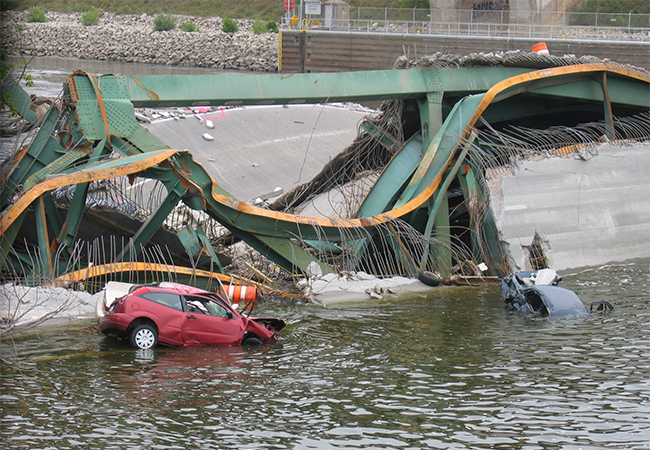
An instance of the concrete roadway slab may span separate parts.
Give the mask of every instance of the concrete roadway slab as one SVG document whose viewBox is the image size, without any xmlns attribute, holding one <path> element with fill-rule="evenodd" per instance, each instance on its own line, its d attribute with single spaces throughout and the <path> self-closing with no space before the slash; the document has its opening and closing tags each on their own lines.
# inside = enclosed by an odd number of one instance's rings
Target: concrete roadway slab
<svg viewBox="0 0 650 450">
<path fill-rule="evenodd" d="M 596 155 L 587 160 L 571 158 L 551 158 L 538 161 L 523 161 L 512 176 L 504 176 L 499 192 L 491 192 L 491 201 L 502 238 L 509 243 L 511 256 L 520 268 L 525 268 L 526 252 L 523 246 L 530 246 L 536 231 L 545 243 L 550 268 L 559 270 L 604 264 L 608 262 L 649 257 L 650 249 L 650 142 L 626 146 L 602 145 L 595 149 Z"/>
<path fill-rule="evenodd" d="M 192 155 L 223 188 L 239 200 L 248 202 L 279 187 L 288 192 L 296 186 L 310 180 L 335 156 L 352 143 L 357 135 L 357 125 L 370 111 L 342 106 L 309 105 L 261 106 L 247 106 L 200 114 L 203 121 L 191 116 L 183 119 L 169 119 L 145 125 L 153 134 L 172 148 L 189 150 Z M 215 140 L 207 141 L 201 136 L 208 132 Z M 207 128 L 205 119 L 211 120 L 214 129 Z"/>
</svg>

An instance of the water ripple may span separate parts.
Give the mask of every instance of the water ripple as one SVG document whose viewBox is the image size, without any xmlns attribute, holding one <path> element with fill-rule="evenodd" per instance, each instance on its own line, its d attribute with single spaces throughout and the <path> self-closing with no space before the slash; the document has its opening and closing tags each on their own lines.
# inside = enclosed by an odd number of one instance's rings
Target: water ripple
<svg viewBox="0 0 650 450">
<path fill-rule="evenodd" d="M 227 348 L 158 348 L 152 351 L 134 351 L 99 334 L 93 324 L 71 325 L 63 332 L 57 328 L 2 344 L 0 437 L 12 448 L 66 448 L 84 446 L 95 448 L 317 449 L 354 448 L 401 449 L 426 448 L 456 449 L 499 448 L 553 449 L 600 448 L 650 448 L 650 301 L 647 295 L 648 263 L 629 266 L 614 266 L 565 277 L 566 286 L 574 288 L 585 302 L 616 298 L 614 312 L 567 320 L 545 320 L 506 313 L 497 289 L 466 289 L 433 291 L 425 298 L 418 296 L 330 308 L 281 302 L 267 304 L 265 313 L 289 319 L 279 343 L 257 349 Z"/>
</svg>

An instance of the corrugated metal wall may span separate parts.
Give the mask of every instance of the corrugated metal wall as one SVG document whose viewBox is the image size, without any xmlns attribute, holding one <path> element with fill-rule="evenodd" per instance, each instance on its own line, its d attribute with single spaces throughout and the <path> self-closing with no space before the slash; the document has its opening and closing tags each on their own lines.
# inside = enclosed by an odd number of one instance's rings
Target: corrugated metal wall
<svg viewBox="0 0 650 450">
<path fill-rule="evenodd" d="M 284 30 L 280 41 L 281 49 L 281 72 L 286 73 L 321 72 L 331 72 L 390 69 L 399 56 L 419 57 L 437 52 L 466 55 L 475 52 L 507 51 L 519 49 L 529 51 L 540 39 L 517 38 L 409 35 L 352 32 L 314 31 L 303 32 Z M 562 56 L 573 53 L 577 56 L 590 55 L 644 68 L 650 68 L 650 41 L 616 41 L 594 40 L 544 39 L 552 55 Z"/>
</svg>

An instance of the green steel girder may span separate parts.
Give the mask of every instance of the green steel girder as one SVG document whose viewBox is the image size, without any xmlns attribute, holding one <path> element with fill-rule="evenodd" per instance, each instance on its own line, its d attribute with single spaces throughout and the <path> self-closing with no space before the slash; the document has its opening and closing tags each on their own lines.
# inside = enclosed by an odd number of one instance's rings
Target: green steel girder
<svg viewBox="0 0 650 450">
<path fill-rule="evenodd" d="M 0 234 L 0 269 L 3 269 L 6 262 L 7 262 L 11 255 L 15 253 L 13 250 L 13 244 L 18 234 L 28 212 L 25 211 L 13 219 L 11 225 L 5 229 Z"/>
<path fill-rule="evenodd" d="M 31 96 L 20 87 L 19 82 L 13 79 L 9 72 L 7 73 L 0 84 L 0 95 L 8 95 L 16 108 L 19 115 L 29 122 L 32 125 L 36 123 L 38 119 L 36 112 L 36 107 L 32 102 Z"/>
<path fill-rule="evenodd" d="M 77 99 L 76 111 L 78 120 L 85 138 L 91 141 L 100 140 L 112 135 L 123 136 L 131 136 L 139 125 L 135 117 L 133 103 L 129 100 L 126 84 L 124 77 L 114 76 L 101 76 L 86 74 L 86 76 L 74 76 L 74 89 Z"/>
<path fill-rule="evenodd" d="M 446 174 L 445 179 L 437 191 L 437 195 L 432 197 L 433 203 L 429 211 L 429 218 L 424 231 L 424 236 L 431 236 L 435 222 L 436 228 L 436 237 L 440 240 L 447 240 L 447 248 L 451 248 L 450 236 L 449 211 L 447 191 L 452 182 L 455 178 L 469 151 L 476 137 L 473 132 L 464 144 L 463 142 L 463 149 L 461 153 L 455 161 L 453 166 L 450 171 Z M 420 269 L 425 270 L 428 257 L 429 245 L 428 241 L 425 242 L 424 251 L 420 261 Z M 451 266 L 451 254 L 446 251 L 444 257 L 450 268 Z M 442 228 L 446 231 L 442 233 Z"/>
<path fill-rule="evenodd" d="M 193 229 L 190 225 L 176 233 L 176 234 L 189 256 L 190 255 L 194 264 L 199 263 L 200 265 L 201 260 L 208 258 L 210 262 L 210 267 L 216 267 L 220 273 L 223 273 L 223 268 L 217 254 L 202 228 Z"/>
<path fill-rule="evenodd" d="M 49 237 L 44 200 L 42 196 L 36 201 L 35 208 L 35 222 L 38 238 L 39 255 L 40 267 L 41 272 L 37 274 L 44 279 L 53 279 L 54 277 L 53 262 L 54 264 L 52 252 L 51 253 L 49 246 Z"/>
<path fill-rule="evenodd" d="M 482 195 L 480 186 L 477 181 L 474 170 L 469 166 L 464 166 L 458 174 L 458 180 L 462 190 L 464 201 L 469 217 L 469 228 L 471 248 L 472 254 L 477 256 L 481 254 L 480 241 L 480 222 L 482 199 Z"/>
<path fill-rule="evenodd" d="M 606 125 L 606 132 L 607 138 L 611 140 L 615 139 L 614 123 L 614 119 L 612 111 L 612 107 L 610 98 L 609 93 L 609 89 L 607 79 L 607 74 L 603 73 L 600 82 L 604 100 L 603 103 L 605 123 Z"/>
<path fill-rule="evenodd" d="M 466 97 L 456 104 L 426 151 L 421 163 L 394 208 L 403 206 L 423 192 L 425 188 L 433 183 L 436 178 L 440 178 L 442 174 L 451 161 L 453 154 L 450 149 L 455 150 L 460 143 L 460 138 L 463 134 L 468 122 L 483 99 L 483 94 Z M 439 154 L 439 149 L 443 149 L 443 152 Z"/>
<path fill-rule="evenodd" d="M 445 275 L 449 274 L 453 263 L 453 257 L 451 249 L 452 245 L 452 241 L 451 228 L 449 218 L 449 201 L 447 195 L 444 195 L 437 204 L 438 208 L 435 215 L 431 215 L 430 218 L 433 217 L 433 228 L 435 231 L 434 236 L 439 243 L 434 250 L 434 254 L 437 264 L 440 269 L 445 268 Z M 432 257 L 425 252 L 420 265 L 421 271 L 426 269 L 424 257 Z"/>
<path fill-rule="evenodd" d="M 116 261 L 132 261 L 135 256 L 139 254 L 142 249 L 160 227 L 179 202 L 186 190 L 182 185 L 182 181 L 178 179 L 169 186 L 167 186 L 168 194 L 158 207 L 145 221 L 140 228 L 129 241 L 129 245 L 124 247 L 120 255 L 117 256 Z"/>
<path fill-rule="evenodd" d="M 418 133 L 403 145 L 401 149 L 393 156 L 379 178 L 368 193 L 355 215 L 356 218 L 373 216 L 384 212 L 392 208 L 397 197 L 417 168 L 423 156 L 422 135 Z M 371 240 L 368 236 L 352 241 L 348 241 L 347 246 L 350 251 L 349 259 L 347 263 L 348 267 L 357 267 Z M 399 255 L 400 246 L 394 245 L 393 250 Z M 404 267 L 413 267 L 410 262 Z"/>
<path fill-rule="evenodd" d="M 33 188 L 21 194 L 11 207 L 3 211 L 0 217 L 0 232 L 8 230 L 18 216 L 22 214 L 33 202 L 45 192 L 49 192 L 59 187 L 66 186 L 124 175 L 143 172 L 150 167 L 163 163 L 180 152 L 176 150 L 162 150 L 146 154 L 140 154 L 129 157 L 99 161 L 50 177 Z"/>
<path fill-rule="evenodd" d="M 418 69 L 331 74 L 178 76 L 145 76 L 141 77 L 97 76 L 78 72 L 69 78 L 69 91 L 76 102 L 76 116 L 68 119 L 69 129 L 83 134 L 87 139 L 117 150 L 135 166 L 141 163 L 142 171 L 130 170 L 130 176 L 144 176 L 159 180 L 168 186 L 175 181 L 182 185 L 184 194 L 174 191 L 168 203 L 177 196 L 194 208 L 203 209 L 238 236 L 288 270 L 304 269 L 315 258 L 295 243 L 296 237 L 304 240 L 325 238 L 337 243 L 341 236 L 341 228 L 362 228 L 370 235 L 378 223 L 389 223 L 392 218 L 411 219 L 423 226 L 432 219 L 439 235 L 449 226 L 449 211 L 445 212 L 447 183 L 443 184 L 443 178 L 453 162 L 459 165 L 464 157 L 456 155 L 483 113 L 508 118 L 500 103 L 513 109 L 513 115 L 535 113 L 527 104 L 532 98 L 549 98 L 570 104 L 574 111 L 587 104 L 598 104 L 611 123 L 612 111 L 621 105 L 631 110 L 647 111 L 650 107 L 649 78 L 646 74 L 606 64 L 589 64 L 533 71 L 517 68 Z M 420 112 L 424 150 L 421 155 L 410 155 L 400 179 L 386 182 L 388 170 L 382 176 L 356 219 L 338 220 L 305 217 L 263 210 L 238 201 L 221 188 L 188 153 L 173 151 L 134 121 L 133 106 L 194 106 L 205 105 L 310 103 L 383 99 L 416 99 Z M 116 172 L 118 163 L 88 164 L 72 171 L 67 160 L 48 167 L 48 181 L 35 178 L 34 190 L 53 187 L 59 173 L 64 184 L 68 174 L 80 184 L 97 175 L 97 167 L 104 167 L 107 173 Z M 63 149 L 55 143 L 34 142 L 28 151 L 37 153 L 21 161 L 15 187 L 62 155 Z M 0 216 L 2 232 L 12 236 L 21 219 L 27 198 Z M 164 215 L 162 210 L 139 233 L 138 240 L 142 242 Z M 68 236 L 77 229 L 65 223 L 61 230 Z M 377 202 L 373 198 L 383 194 L 391 198 Z M 29 202 L 35 202 L 39 196 L 29 192 Z M 31 104 L 21 108 L 29 115 Z M 451 255 L 440 255 L 448 264 Z M 166 161 L 155 159 L 165 153 Z M 49 137 L 48 126 L 43 137 Z M 60 118 L 51 110 L 54 119 Z"/>
<path fill-rule="evenodd" d="M 299 272 L 306 273 L 310 263 L 315 262 L 321 269 L 323 274 L 331 273 L 335 272 L 332 268 L 312 255 L 290 238 L 281 238 L 257 234 L 255 237 L 264 245 L 259 247 L 262 249 L 261 254 L 262 254 L 275 262 L 286 270 L 291 273 Z"/>
<path fill-rule="evenodd" d="M 65 247 L 68 251 L 61 256 L 68 261 L 82 221 L 89 187 L 89 183 L 86 182 L 77 184 L 71 201 L 68 207 L 68 211 L 65 222 L 59 229 L 57 240 L 58 243 Z M 102 140 L 91 152 L 86 165 L 91 165 L 97 163 L 101 157 L 108 149 L 105 147 L 106 141 Z M 60 172 L 67 170 L 69 165 L 59 165 Z M 74 148 L 71 153 L 77 153 Z"/>
<path fill-rule="evenodd" d="M 19 164 L 15 166 L 3 181 L 0 194 L 0 207 L 4 205 L 25 182 L 31 176 L 35 174 L 65 155 L 65 151 L 52 136 L 59 119 L 59 111 L 52 106 L 43 118 L 38 132 L 32 141 L 26 152 L 20 152 L 19 156 L 20 158 Z"/>
<path fill-rule="evenodd" d="M 76 185 L 74 193 L 68 209 L 68 213 L 64 224 L 62 227 L 57 240 L 68 249 L 72 249 L 82 221 L 89 184 L 90 183 L 80 183 Z"/>
<path fill-rule="evenodd" d="M 422 136 L 418 133 L 409 140 L 403 146 L 393 157 L 383 171 L 379 178 L 372 187 L 354 217 L 367 217 L 385 212 L 394 206 L 395 197 L 411 177 L 423 158 L 423 151 Z"/>
<path fill-rule="evenodd" d="M 373 122 L 367 120 L 362 122 L 360 126 L 371 136 L 383 145 L 386 149 L 391 149 L 399 144 L 396 139 L 385 131 L 377 127 Z"/>
<path fill-rule="evenodd" d="M 92 148 L 85 146 L 79 146 L 69 150 L 60 157 L 56 159 L 51 163 L 36 172 L 23 181 L 23 189 L 28 190 L 45 179 L 48 175 L 60 173 L 72 166 L 91 152 Z"/>
<path fill-rule="evenodd" d="M 50 193 L 46 193 L 41 196 L 43 200 L 45 205 L 45 211 L 50 225 L 54 232 L 56 236 L 61 232 L 63 225 L 57 210 L 56 205 Z"/>
<path fill-rule="evenodd" d="M 468 68 L 453 69 L 424 69 L 390 70 L 359 72 L 304 74 L 253 74 L 181 76 L 151 76 L 125 77 L 129 97 L 136 107 L 202 106 L 290 104 L 395 99 L 426 97 L 427 93 L 442 91 L 483 92 L 503 79 L 527 72 L 520 68 L 486 68 L 479 71 Z M 437 78 L 435 87 L 430 82 L 432 70 Z"/>
</svg>

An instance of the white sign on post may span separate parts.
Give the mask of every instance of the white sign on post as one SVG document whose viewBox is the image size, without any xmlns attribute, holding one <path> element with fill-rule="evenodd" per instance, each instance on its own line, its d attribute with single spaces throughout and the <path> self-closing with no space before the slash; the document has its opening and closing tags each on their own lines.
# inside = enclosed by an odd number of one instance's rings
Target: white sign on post
<svg viewBox="0 0 650 450">
<path fill-rule="evenodd" d="M 316 15 L 320 15 L 321 13 L 321 3 L 318 1 L 306 1 L 305 4 L 305 13 L 307 14 Z"/>
</svg>

